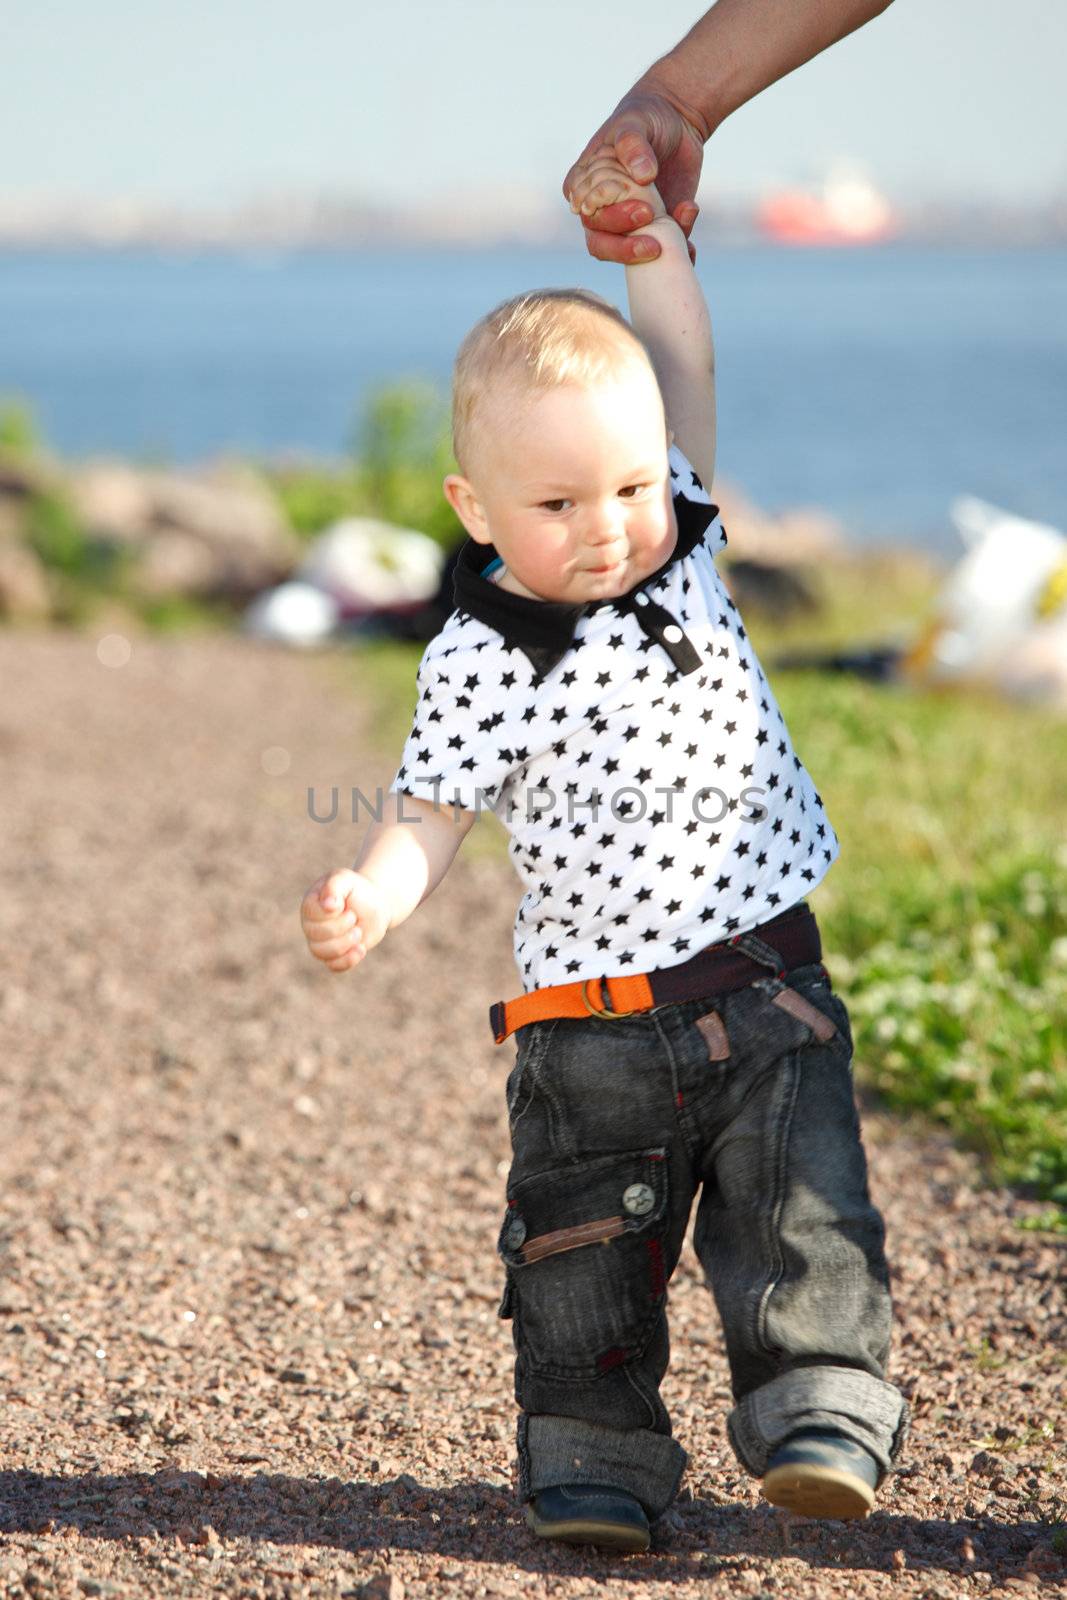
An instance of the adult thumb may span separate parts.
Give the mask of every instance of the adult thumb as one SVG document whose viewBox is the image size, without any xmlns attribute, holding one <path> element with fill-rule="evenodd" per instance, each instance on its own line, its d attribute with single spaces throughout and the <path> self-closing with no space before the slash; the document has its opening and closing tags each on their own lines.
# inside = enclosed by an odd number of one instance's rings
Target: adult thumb
<svg viewBox="0 0 1067 1600">
<path fill-rule="evenodd" d="M 632 128 L 620 133 L 615 142 L 615 152 L 618 159 L 633 179 L 638 182 L 650 182 L 657 176 L 658 164 L 653 148 L 644 134 Z"/>
</svg>

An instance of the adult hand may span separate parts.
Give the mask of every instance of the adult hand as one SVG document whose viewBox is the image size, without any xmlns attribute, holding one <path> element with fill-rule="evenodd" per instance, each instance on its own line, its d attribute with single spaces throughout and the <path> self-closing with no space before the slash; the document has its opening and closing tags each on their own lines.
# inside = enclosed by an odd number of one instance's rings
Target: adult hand
<svg viewBox="0 0 1067 1600">
<path fill-rule="evenodd" d="M 613 147 L 617 159 L 637 184 L 646 184 L 655 180 L 668 212 L 675 218 L 688 240 L 699 210 L 694 200 L 700 176 L 706 131 L 688 117 L 664 92 L 638 84 L 624 98 L 608 120 L 594 134 L 564 180 L 563 193 L 577 207 L 598 153 L 606 146 Z M 661 252 L 658 244 L 650 235 L 631 240 L 627 234 L 653 220 L 652 207 L 631 198 L 582 217 L 589 253 L 598 259 L 623 263 L 653 258 Z M 695 260 L 695 250 L 690 242 L 690 257 Z"/>
</svg>

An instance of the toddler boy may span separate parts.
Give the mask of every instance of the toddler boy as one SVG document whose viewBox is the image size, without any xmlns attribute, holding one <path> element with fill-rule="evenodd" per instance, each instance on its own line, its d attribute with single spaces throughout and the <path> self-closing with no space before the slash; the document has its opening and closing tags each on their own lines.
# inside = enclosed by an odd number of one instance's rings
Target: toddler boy
<svg viewBox="0 0 1067 1600">
<path fill-rule="evenodd" d="M 662 255 L 626 271 L 632 326 L 599 298 L 579 290 L 522 295 L 483 318 L 462 343 L 454 378 L 455 473 L 443 489 L 469 533 L 455 573 L 456 608 L 421 659 L 418 708 L 395 780 L 398 816 L 371 824 L 355 868 L 331 872 L 308 890 L 301 912 L 312 952 L 333 971 L 349 971 L 435 888 L 483 805 L 500 815 L 524 890 L 514 931 L 523 994 L 490 1010 L 497 1042 L 516 1031 L 517 1055 L 506 1088 L 513 1157 L 499 1242 L 507 1279 L 500 1315 L 514 1318 L 520 1498 L 538 1535 L 638 1551 L 677 1491 L 686 1462 L 658 1390 L 668 1364 L 667 1289 L 698 1191 L 694 1243 L 723 1322 L 736 1404 L 727 1421 L 732 1448 L 772 1502 L 815 1516 L 864 1517 L 904 1441 L 906 1405 L 884 1376 L 891 1316 L 881 1217 L 871 1204 L 853 1094 L 849 1018 L 822 965 L 816 920 L 804 901 L 836 859 L 838 842 L 712 559 L 727 541 L 711 497 L 715 436 L 712 329 L 682 233 L 648 185 Z M 607 151 L 571 202 L 587 212 L 621 197 L 630 183 Z"/>
</svg>

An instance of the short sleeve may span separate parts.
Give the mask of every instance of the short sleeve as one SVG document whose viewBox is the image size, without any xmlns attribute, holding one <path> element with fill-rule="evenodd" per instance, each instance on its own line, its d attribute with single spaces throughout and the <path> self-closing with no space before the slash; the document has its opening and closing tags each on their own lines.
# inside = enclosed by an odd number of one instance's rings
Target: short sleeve
<svg viewBox="0 0 1067 1600">
<path fill-rule="evenodd" d="M 510 774 L 521 764 L 510 727 L 514 714 L 514 672 L 501 671 L 495 653 L 460 650 L 446 657 L 425 655 L 418 674 L 419 696 L 412 724 L 390 792 L 402 792 L 427 801 L 479 811 L 495 806 Z"/>
<path fill-rule="evenodd" d="M 699 476 L 679 447 L 672 445 L 669 452 L 669 463 L 672 491 L 680 526 L 683 518 L 702 518 L 707 523 L 702 540 L 712 556 L 727 545 L 727 538 L 717 506 L 713 503 Z"/>
</svg>

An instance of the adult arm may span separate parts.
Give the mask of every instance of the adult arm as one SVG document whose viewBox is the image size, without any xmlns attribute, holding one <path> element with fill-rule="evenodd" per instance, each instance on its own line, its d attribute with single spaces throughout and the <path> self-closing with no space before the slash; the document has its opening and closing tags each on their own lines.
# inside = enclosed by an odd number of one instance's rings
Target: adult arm
<svg viewBox="0 0 1067 1600">
<path fill-rule="evenodd" d="M 697 215 L 695 201 L 705 143 L 731 113 L 761 91 L 888 8 L 892 0 L 718 0 L 681 41 L 642 76 L 591 139 L 563 181 L 564 194 L 571 200 L 596 152 L 607 144 L 635 181 L 644 184 L 655 179 L 666 206 L 688 236 Z M 645 258 L 658 252 L 657 240 L 628 240 L 627 232 L 650 221 L 653 211 L 640 200 L 627 200 L 585 219 L 587 248 L 597 258 L 625 262 Z"/>
</svg>

